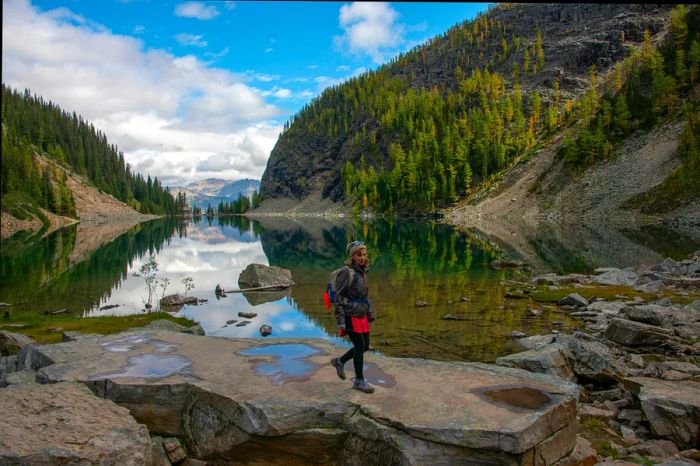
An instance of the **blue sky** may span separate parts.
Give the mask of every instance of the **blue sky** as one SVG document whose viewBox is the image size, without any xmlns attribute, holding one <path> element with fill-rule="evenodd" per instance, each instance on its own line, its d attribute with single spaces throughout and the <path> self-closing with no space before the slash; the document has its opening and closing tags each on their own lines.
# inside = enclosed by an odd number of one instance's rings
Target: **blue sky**
<svg viewBox="0 0 700 466">
<path fill-rule="evenodd" d="M 88 118 L 125 152 L 126 159 L 137 171 L 157 176 L 171 186 L 213 177 L 236 179 L 247 177 L 259 179 L 284 121 L 325 88 L 374 67 L 488 8 L 486 3 L 398 2 L 394 3 L 292 2 L 173 2 L 142 0 L 40 0 L 3 0 L 3 32 L 2 81 L 16 88 L 26 88 Z"/>
</svg>

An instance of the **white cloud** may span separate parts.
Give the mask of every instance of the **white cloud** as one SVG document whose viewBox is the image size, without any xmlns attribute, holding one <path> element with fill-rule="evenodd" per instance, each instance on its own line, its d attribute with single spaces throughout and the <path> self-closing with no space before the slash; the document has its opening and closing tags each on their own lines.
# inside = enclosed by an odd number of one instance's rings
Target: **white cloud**
<svg viewBox="0 0 700 466">
<path fill-rule="evenodd" d="M 192 55 L 176 56 L 161 49 L 146 49 L 141 39 L 114 34 L 101 28 L 78 22 L 67 10 L 40 12 L 25 0 L 6 0 L 3 5 L 2 81 L 19 90 L 27 88 L 71 112 L 75 111 L 94 124 L 125 152 L 126 159 L 138 171 L 160 177 L 166 185 L 177 181 L 188 182 L 211 176 L 222 178 L 260 178 L 281 127 L 271 122 L 282 111 L 265 101 L 263 91 L 245 83 L 245 76 L 213 67 Z M 197 168 L 199 162 L 213 158 L 228 159 L 228 167 L 219 171 L 208 171 Z"/>
<path fill-rule="evenodd" d="M 230 51 L 229 47 L 226 47 L 219 52 L 209 52 L 211 51 L 204 52 L 204 55 L 214 60 L 222 57 L 227 55 Z"/>
<path fill-rule="evenodd" d="M 246 70 L 243 74 L 246 81 L 251 81 L 270 82 L 275 81 L 280 79 L 282 77 L 279 75 L 272 75 L 264 73 L 260 73 L 253 70 Z"/>
<path fill-rule="evenodd" d="M 293 92 L 289 89 L 283 88 L 276 90 L 273 95 L 278 98 L 287 98 L 291 96 Z"/>
<path fill-rule="evenodd" d="M 214 5 L 206 5 L 202 2 L 192 1 L 177 4 L 174 12 L 176 16 L 195 18 L 201 20 L 208 20 L 214 18 L 220 14 L 219 10 Z"/>
<path fill-rule="evenodd" d="M 202 40 L 203 35 L 199 35 L 187 33 L 181 33 L 174 36 L 174 37 L 179 44 L 186 46 L 205 47 L 208 45 L 207 41 Z"/>
<path fill-rule="evenodd" d="M 266 48 L 265 51 L 265 53 L 269 53 L 275 50 L 272 48 Z"/>
<path fill-rule="evenodd" d="M 343 34 L 334 38 L 336 47 L 340 50 L 347 49 L 354 54 L 367 54 L 377 63 L 381 63 L 404 41 L 405 27 L 402 23 L 397 23 L 398 14 L 388 3 L 380 2 L 355 2 L 351 4 L 341 6 L 339 16 L 340 26 L 345 30 Z"/>
<path fill-rule="evenodd" d="M 236 5 L 234 1 L 224 1 L 224 8 L 229 11 L 234 9 Z"/>
<path fill-rule="evenodd" d="M 347 71 L 351 68 L 349 66 L 345 65 L 339 65 L 336 69 L 336 71 Z"/>
<path fill-rule="evenodd" d="M 132 31 L 135 34 L 143 34 L 145 31 L 146 33 L 146 28 L 142 25 L 135 25 Z"/>
</svg>

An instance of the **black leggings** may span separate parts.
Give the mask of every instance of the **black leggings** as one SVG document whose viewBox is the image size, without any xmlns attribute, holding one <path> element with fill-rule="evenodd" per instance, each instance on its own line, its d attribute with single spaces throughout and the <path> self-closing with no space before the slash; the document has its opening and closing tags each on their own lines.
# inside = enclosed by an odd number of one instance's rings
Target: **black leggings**
<svg viewBox="0 0 700 466">
<path fill-rule="evenodd" d="M 343 364 L 353 358 L 353 362 L 356 376 L 356 379 L 363 379 L 363 353 L 368 350 L 370 345 L 370 336 L 369 332 L 364 333 L 360 333 L 349 331 L 347 333 L 354 346 L 346 352 L 340 359 Z"/>
</svg>

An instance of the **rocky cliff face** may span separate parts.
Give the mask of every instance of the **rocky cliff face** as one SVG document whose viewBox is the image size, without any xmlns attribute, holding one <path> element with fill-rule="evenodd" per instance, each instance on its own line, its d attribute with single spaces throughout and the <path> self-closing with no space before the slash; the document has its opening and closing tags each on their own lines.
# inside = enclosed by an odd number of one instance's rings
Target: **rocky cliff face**
<svg viewBox="0 0 700 466">
<path fill-rule="evenodd" d="M 559 83 L 561 100 L 578 97 L 589 84 L 587 72 L 591 65 L 596 65 L 599 74 L 604 73 L 641 41 L 646 29 L 656 38 L 665 33 L 671 7 L 662 5 L 585 4 L 502 4 L 492 9 L 479 20 L 458 25 L 440 36 L 368 74 L 371 80 L 400 80 L 409 88 L 435 88 L 444 93 L 457 87 L 460 74 L 467 78 L 475 68 L 497 71 L 505 78 L 507 90 L 512 91 L 513 68 L 517 62 L 523 93 L 538 91 L 545 103 L 554 97 L 554 81 Z M 281 136 L 272 152 L 261 182 L 261 192 L 266 199 L 290 198 L 301 201 L 313 196 L 339 201 L 344 200 L 344 187 L 341 182 L 340 171 L 348 160 L 356 165 L 367 148 L 353 144 L 352 136 L 363 128 L 368 132 L 377 131 L 376 150 L 380 155 L 367 163 L 389 167 L 388 146 L 397 136 L 383 132 L 381 123 L 361 110 L 344 128 L 331 135 L 319 129 L 313 130 L 289 131 Z M 524 50 L 534 45 L 541 31 L 544 65 L 536 74 L 523 72 Z M 472 34 L 476 21 L 481 21 L 481 31 L 490 29 L 492 34 Z M 367 85 L 365 91 L 373 93 L 373 86 Z M 344 109 L 332 108 L 329 113 L 340 112 Z M 511 51 L 504 51 L 502 38 Z M 533 63 L 538 60 L 533 55 L 529 61 Z M 322 104 L 322 95 L 315 104 Z M 298 118 L 305 118 L 302 111 Z"/>
</svg>

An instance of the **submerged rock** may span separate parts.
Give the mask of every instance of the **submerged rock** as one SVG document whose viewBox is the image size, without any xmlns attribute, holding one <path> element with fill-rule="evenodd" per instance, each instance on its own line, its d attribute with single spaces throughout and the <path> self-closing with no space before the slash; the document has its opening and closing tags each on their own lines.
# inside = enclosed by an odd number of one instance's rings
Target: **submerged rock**
<svg viewBox="0 0 700 466">
<path fill-rule="evenodd" d="M 198 298 L 191 296 L 187 297 L 179 294 L 173 294 L 163 297 L 160 301 L 161 307 L 170 307 L 181 306 L 187 304 L 198 304 Z"/>
</svg>

